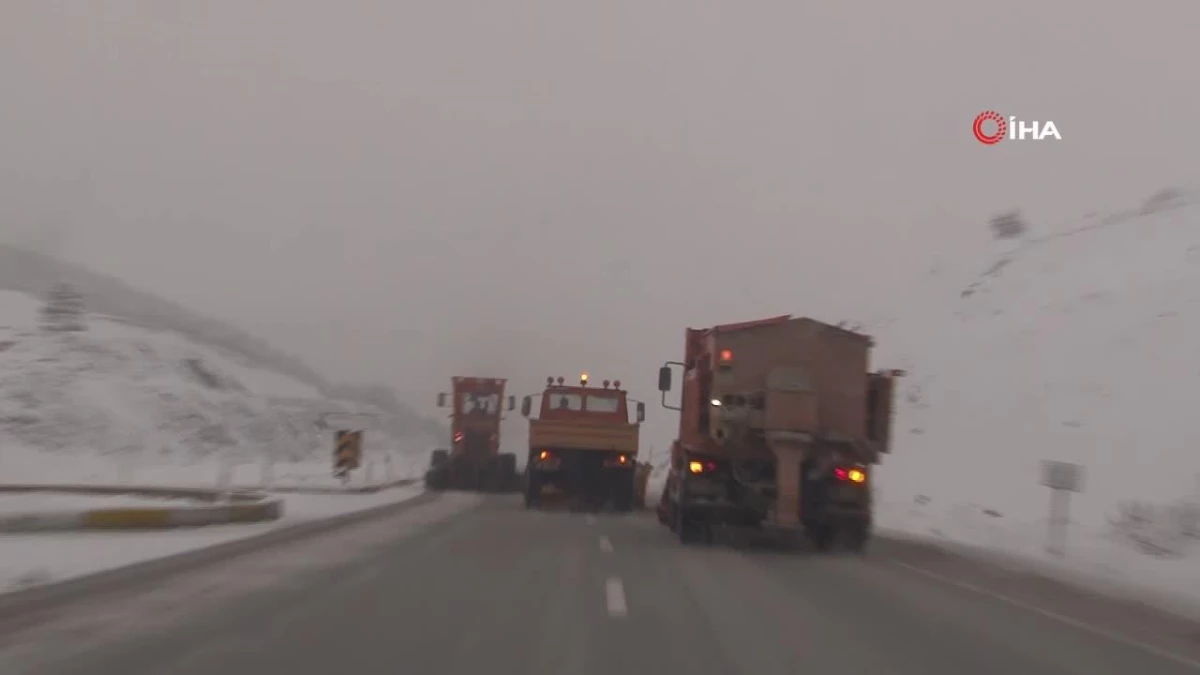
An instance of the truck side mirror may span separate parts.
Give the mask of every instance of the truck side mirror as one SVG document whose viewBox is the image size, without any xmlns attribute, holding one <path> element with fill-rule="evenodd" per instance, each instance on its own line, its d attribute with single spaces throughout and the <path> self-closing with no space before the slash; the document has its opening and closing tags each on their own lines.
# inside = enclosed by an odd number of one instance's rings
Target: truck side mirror
<svg viewBox="0 0 1200 675">
<path fill-rule="evenodd" d="M 531 396 L 525 396 L 522 401 L 521 412 L 522 416 L 529 418 L 531 412 L 532 400 Z"/>
<path fill-rule="evenodd" d="M 658 380 L 658 387 L 659 391 L 664 392 L 670 391 L 672 387 L 672 373 L 670 367 L 664 365 L 659 369 Z"/>
<path fill-rule="evenodd" d="M 645 404 L 639 401 L 636 405 L 636 414 L 637 422 L 641 423 L 645 421 Z"/>
<path fill-rule="evenodd" d="M 447 395 L 444 393 L 439 393 L 437 397 L 437 408 L 446 408 L 446 401 Z"/>
<path fill-rule="evenodd" d="M 515 409 L 515 396 L 511 395 L 507 397 L 507 411 L 511 411 Z"/>
</svg>

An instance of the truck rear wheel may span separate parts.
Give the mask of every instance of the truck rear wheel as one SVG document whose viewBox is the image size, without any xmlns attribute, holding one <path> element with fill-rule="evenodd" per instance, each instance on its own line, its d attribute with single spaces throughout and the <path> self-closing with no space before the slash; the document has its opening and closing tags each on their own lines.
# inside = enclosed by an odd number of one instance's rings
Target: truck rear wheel
<svg viewBox="0 0 1200 675">
<path fill-rule="evenodd" d="M 476 490 L 484 492 L 498 492 L 501 485 L 498 462 L 494 461 L 476 470 Z"/>
<path fill-rule="evenodd" d="M 838 532 L 837 526 L 833 523 L 823 520 L 811 522 L 805 526 L 805 534 L 816 550 L 823 552 L 829 550 L 837 536 Z"/>
<path fill-rule="evenodd" d="M 854 553 L 861 554 L 865 553 L 870 537 L 870 531 L 869 524 L 864 520 L 852 520 L 845 523 L 842 529 L 843 543 L 847 550 Z"/>
<path fill-rule="evenodd" d="M 540 494 L 541 486 L 535 474 L 529 471 L 525 489 L 525 498 L 524 500 L 526 509 L 533 509 L 538 507 L 540 502 Z"/>
<path fill-rule="evenodd" d="M 612 504 L 614 511 L 622 513 L 630 512 L 634 509 L 635 493 L 635 486 L 633 472 L 623 472 L 617 476 L 613 484 L 611 495 Z"/>
<path fill-rule="evenodd" d="M 681 544 L 687 545 L 712 542 L 712 533 L 711 524 L 705 519 L 679 503 L 675 510 L 676 517 L 673 529 Z"/>
<path fill-rule="evenodd" d="M 515 454 L 509 453 L 502 453 L 498 455 L 496 463 L 496 470 L 500 492 L 518 492 L 521 488 L 519 477 L 516 467 L 517 458 Z"/>
<path fill-rule="evenodd" d="M 430 464 L 425 475 L 425 484 L 428 489 L 439 491 L 446 489 L 449 479 L 449 452 L 445 449 L 436 449 L 431 452 L 430 460 Z"/>
<path fill-rule="evenodd" d="M 440 467 L 449 463 L 449 451 L 445 449 L 436 449 L 431 452 L 430 463 L 430 467 Z"/>
</svg>

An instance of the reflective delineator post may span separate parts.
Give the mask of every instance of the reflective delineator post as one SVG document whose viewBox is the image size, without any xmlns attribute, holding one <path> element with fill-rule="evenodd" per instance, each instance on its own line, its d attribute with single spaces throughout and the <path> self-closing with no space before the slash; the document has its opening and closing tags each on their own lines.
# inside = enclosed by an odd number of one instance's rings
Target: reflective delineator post
<svg viewBox="0 0 1200 675">
<path fill-rule="evenodd" d="M 1070 494 L 1074 492 L 1082 492 L 1083 482 L 1083 466 L 1075 464 L 1048 460 L 1043 460 L 1042 465 L 1042 473 L 1041 484 L 1052 489 L 1047 530 L 1046 552 L 1057 557 L 1065 557 L 1067 533 L 1069 529 L 1069 514 Z"/>
<path fill-rule="evenodd" d="M 263 459 L 261 466 L 261 489 L 266 490 L 270 490 L 273 485 L 274 474 L 273 476 L 274 459 L 267 457 Z"/>
<path fill-rule="evenodd" d="M 219 494 L 222 501 L 229 501 L 232 488 L 232 480 L 235 466 L 231 459 L 227 456 L 221 458 L 218 469 L 216 489 Z"/>
</svg>

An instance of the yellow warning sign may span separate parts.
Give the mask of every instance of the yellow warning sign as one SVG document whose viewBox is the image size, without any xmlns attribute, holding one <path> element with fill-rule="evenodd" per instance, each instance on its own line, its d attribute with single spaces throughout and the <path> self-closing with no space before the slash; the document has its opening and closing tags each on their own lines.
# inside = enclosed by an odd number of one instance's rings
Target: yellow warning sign
<svg viewBox="0 0 1200 675">
<path fill-rule="evenodd" d="M 335 466 L 350 469 L 359 468 L 361 461 L 361 451 L 362 431 L 339 430 L 335 434 Z"/>
</svg>

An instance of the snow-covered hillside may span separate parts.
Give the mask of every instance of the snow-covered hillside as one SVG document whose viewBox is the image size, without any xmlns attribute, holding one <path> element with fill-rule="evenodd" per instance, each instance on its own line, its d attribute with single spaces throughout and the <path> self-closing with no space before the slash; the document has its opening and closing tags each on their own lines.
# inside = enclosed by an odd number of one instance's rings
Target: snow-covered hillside
<svg viewBox="0 0 1200 675">
<path fill-rule="evenodd" d="M 1137 211 L 1094 219 L 1008 247 L 995 261 L 981 261 L 975 274 L 957 281 L 944 272 L 916 291 L 910 303 L 896 310 L 896 320 L 874 329 L 879 338 L 878 363 L 909 369 L 898 414 L 897 449 L 880 470 L 880 482 L 891 497 L 918 493 L 944 503 L 971 503 L 998 510 L 1011 518 L 1034 519 L 1045 516 L 1049 495 L 1039 484 L 1041 459 L 1076 462 L 1086 467 L 1085 492 L 1073 500 L 1074 519 L 1088 525 L 1099 526 L 1123 499 L 1163 500 L 1182 497 L 1195 488 L 1199 462 L 1200 430 L 1192 420 L 1198 399 L 1191 378 L 1200 373 L 1200 202 L 1185 197 L 1172 204 L 1157 204 L 1154 212 Z"/>
<path fill-rule="evenodd" d="M 329 457 L 331 436 L 314 425 L 320 413 L 350 411 L 375 413 L 380 420 L 365 436 L 366 453 L 406 453 L 422 460 L 434 441 L 423 433 L 389 423 L 388 415 L 361 403 L 328 400 L 312 385 L 173 333 L 137 327 L 112 318 L 89 316 L 87 332 L 56 334 L 38 330 L 39 300 L 20 293 L 0 291 L 0 481 L 85 479 L 105 470 L 105 466 L 136 465 L 141 468 L 221 462 L 254 463 L 269 455 L 284 463 Z"/>
</svg>

